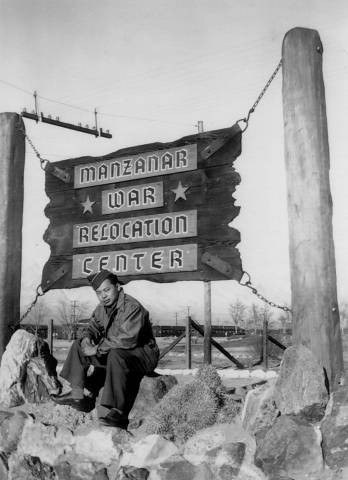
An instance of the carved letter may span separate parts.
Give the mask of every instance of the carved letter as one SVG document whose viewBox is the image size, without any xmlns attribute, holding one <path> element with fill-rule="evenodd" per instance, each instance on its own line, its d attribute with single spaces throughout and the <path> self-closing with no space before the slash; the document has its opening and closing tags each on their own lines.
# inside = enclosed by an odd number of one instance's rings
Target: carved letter
<svg viewBox="0 0 348 480">
<path fill-rule="evenodd" d="M 175 249 L 177 250 L 170 250 L 170 268 L 182 268 L 183 266 L 183 251 L 181 250 Z"/>
<path fill-rule="evenodd" d="M 143 202 L 145 206 L 148 203 L 154 203 L 156 202 L 155 193 L 155 188 L 152 186 L 148 186 L 143 188 Z"/>
<path fill-rule="evenodd" d="M 86 275 L 88 275 L 94 271 L 86 264 L 93 262 L 93 257 L 86 257 L 83 259 L 82 268 L 82 273 Z"/>
<path fill-rule="evenodd" d="M 151 255 L 151 268 L 158 270 L 161 270 L 162 268 L 162 262 L 163 252 L 161 251 L 154 251 Z"/>
</svg>

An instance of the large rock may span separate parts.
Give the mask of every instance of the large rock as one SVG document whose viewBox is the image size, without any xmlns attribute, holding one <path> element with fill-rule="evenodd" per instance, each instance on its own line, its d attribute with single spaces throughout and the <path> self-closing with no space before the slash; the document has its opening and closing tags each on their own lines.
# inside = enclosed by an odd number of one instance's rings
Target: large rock
<svg viewBox="0 0 348 480">
<path fill-rule="evenodd" d="M 254 465 L 254 457 L 256 446 L 254 438 L 244 429 L 239 419 L 235 418 L 232 423 L 215 425 L 207 428 L 198 432 L 186 442 L 184 449 L 183 455 L 186 460 L 194 465 L 209 464 L 214 473 L 216 478 L 220 480 L 229 480 L 235 477 L 245 480 L 264 480 L 265 477 L 262 471 Z"/>
<path fill-rule="evenodd" d="M 33 424 L 33 418 L 20 411 L 12 413 L 8 411 L 0 411 L 0 452 L 7 454 L 9 454 L 16 450 L 21 437 L 24 426 L 26 423 Z"/>
<path fill-rule="evenodd" d="M 207 461 L 207 453 L 217 448 L 230 444 L 241 442 L 245 445 L 245 453 L 249 453 L 253 457 L 256 448 L 255 441 L 251 435 L 245 431 L 241 423 L 237 418 L 232 423 L 215 425 L 199 431 L 186 442 L 183 452 L 184 458 L 192 464 L 197 465 L 203 462 Z"/>
<path fill-rule="evenodd" d="M 264 435 L 268 429 L 272 426 L 275 420 L 279 414 L 279 410 L 276 406 L 274 396 L 276 379 L 270 379 L 268 382 L 261 386 L 249 391 L 246 396 L 241 416 L 243 426 L 248 432 L 257 436 L 260 435 Z"/>
<path fill-rule="evenodd" d="M 348 467 L 348 386 L 345 386 L 332 393 L 327 409 L 325 417 L 321 424 L 321 428 L 323 440 L 323 449 L 324 459 L 327 465 L 331 468 L 339 468 Z"/>
<path fill-rule="evenodd" d="M 8 480 L 8 464 L 7 459 L 5 455 L 0 453 L 0 479 L 3 480 Z"/>
<path fill-rule="evenodd" d="M 153 434 L 146 437 L 132 445 L 132 451 L 124 453 L 119 466 L 131 466 L 141 468 L 145 468 L 157 465 L 165 461 L 174 455 L 178 453 L 178 448 L 174 443 L 163 438 L 159 435 Z"/>
<path fill-rule="evenodd" d="M 294 480 L 318 480 L 323 470 L 323 462 L 321 448 L 321 437 L 319 429 L 313 426 L 302 417 L 284 415 L 276 419 L 273 426 L 258 445 L 255 455 L 255 463 L 270 477 L 277 478 L 283 476 L 288 476 Z"/>
<path fill-rule="evenodd" d="M 0 370 L 0 403 L 5 407 L 12 407 L 20 405 L 26 401 L 22 387 L 27 365 L 34 352 L 36 345 L 36 340 L 35 336 L 24 330 L 17 330 L 12 336 L 1 359 Z"/>
<path fill-rule="evenodd" d="M 211 469 L 216 475 L 219 478 L 232 480 L 237 478 L 239 474 L 242 463 L 244 459 L 246 447 L 243 442 L 239 442 L 233 443 L 231 442 L 206 452 L 206 457 Z"/>
<path fill-rule="evenodd" d="M 172 387 L 178 383 L 176 378 L 171 375 L 160 375 L 156 376 L 146 376 L 142 379 L 137 397 L 134 405 L 129 415 L 130 423 L 130 429 L 138 427 L 142 422 L 146 416 L 150 414 L 159 402 L 169 391 Z"/>
<path fill-rule="evenodd" d="M 60 480 L 60 478 L 57 479 L 57 477 L 53 467 L 42 462 L 38 457 L 25 456 L 15 453 L 10 456 L 9 461 L 9 479 L 14 480 Z"/>
<path fill-rule="evenodd" d="M 67 428 L 58 428 L 54 426 L 47 426 L 40 423 L 35 423 L 31 424 L 27 422 L 24 426 L 21 439 L 18 445 L 17 450 L 20 455 L 36 457 L 40 458 L 41 462 L 49 465 L 53 465 L 58 462 L 60 457 L 64 456 L 68 453 L 72 451 L 75 441 L 72 433 Z"/>
<path fill-rule="evenodd" d="M 191 464 L 180 456 L 176 456 L 161 464 L 156 468 L 151 470 L 149 480 L 215 480 L 215 477 L 207 464 L 205 463 L 196 466 Z"/>
<path fill-rule="evenodd" d="M 61 385 L 56 376 L 49 376 L 44 359 L 39 357 L 35 357 L 30 359 L 26 367 L 26 372 L 23 383 L 22 388 L 24 395 L 26 401 L 30 403 L 42 403 L 48 400 L 51 394 L 59 394 L 61 387 Z"/>
<path fill-rule="evenodd" d="M 143 468 L 139 468 L 135 467 L 125 466 L 126 467 L 121 467 L 121 468 L 118 473 L 116 480 L 147 480 L 149 476 L 149 472 L 147 469 Z"/>
<path fill-rule="evenodd" d="M 81 428 L 77 434 L 75 434 L 74 439 L 73 452 L 80 457 L 84 457 L 92 462 L 99 463 L 106 465 L 119 462 L 122 452 L 122 451 L 119 445 L 115 444 L 114 439 L 115 431 L 111 428 L 94 428 L 91 427 L 83 429 Z M 120 431 L 123 436 L 122 430 L 116 429 Z"/>
<path fill-rule="evenodd" d="M 320 421 L 325 414 L 325 410 L 328 400 L 328 393 L 325 384 L 324 370 L 318 363 L 311 351 L 303 345 L 298 345 L 287 348 L 285 352 L 283 358 L 278 379 L 275 388 L 275 398 L 276 404 L 282 414 L 296 414 L 300 413 L 306 417 L 309 421 Z"/>
<path fill-rule="evenodd" d="M 62 387 L 57 377 L 56 370 L 57 361 L 51 355 L 47 343 L 24 330 L 20 329 L 15 332 L 12 336 L 1 359 L 0 372 L 0 403 L 5 407 L 12 407 L 20 405 L 26 402 L 39 403 L 47 400 L 51 394 L 55 394 L 60 393 Z"/>
</svg>

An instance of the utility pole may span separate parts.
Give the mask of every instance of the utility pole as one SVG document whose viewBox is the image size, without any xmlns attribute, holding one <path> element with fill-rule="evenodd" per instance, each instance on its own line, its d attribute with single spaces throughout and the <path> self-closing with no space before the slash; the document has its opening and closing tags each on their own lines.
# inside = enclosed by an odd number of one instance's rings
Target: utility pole
<svg viewBox="0 0 348 480">
<path fill-rule="evenodd" d="M 332 224 L 332 203 L 329 179 L 330 161 L 325 96 L 322 67 L 323 46 L 317 31 L 303 28 L 294 28 L 287 33 L 284 39 L 282 52 L 283 66 L 283 101 L 285 156 L 287 183 L 289 238 L 293 324 L 293 340 L 295 344 L 303 344 L 311 350 L 326 372 L 331 391 L 338 387 L 343 371 L 343 359 L 338 306 L 337 301 L 336 271 Z"/>
<path fill-rule="evenodd" d="M 211 322 L 211 281 L 204 281 L 204 339 L 203 343 L 204 347 L 204 363 L 211 364 L 211 329 L 212 331 Z M 203 121 L 197 121 L 198 133 L 204 133 L 204 126 Z"/>
<path fill-rule="evenodd" d="M 71 320 L 73 336 L 73 339 L 76 339 L 77 329 L 76 320 L 77 314 L 76 316 L 77 302 L 76 300 L 73 300 L 71 303 L 72 308 L 71 313 Z"/>
</svg>

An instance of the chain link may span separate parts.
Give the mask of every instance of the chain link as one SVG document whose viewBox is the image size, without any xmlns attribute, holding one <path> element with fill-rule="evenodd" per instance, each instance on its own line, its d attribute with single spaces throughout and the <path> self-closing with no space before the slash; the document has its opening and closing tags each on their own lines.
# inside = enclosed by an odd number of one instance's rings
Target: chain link
<svg viewBox="0 0 348 480">
<path fill-rule="evenodd" d="M 241 280 L 239 281 L 240 285 L 244 286 L 250 289 L 255 296 L 265 303 L 274 308 L 277 308 L 282 310 L 285 312 L 291 313 L 291 309 L 289 307 L 282 305 L 277 304 L 269 300 L 261 294 L 260 294 L 256 288 L 252 285 L 250 275 L 245 271 L 243 271 L 243 275 Z M 247 280 L 244 283 L 242 282 L 243 276 L 247 276 Z"/>
<path fill-rule="evenodd" d="M 276 76 L 282 65 L 282 59 L 281 59 L 278 64 L 276 68 L 269 79 L 259 95 L 254 103 L 250 109 L 249 109 L 247 117 L 242 118 L 236 122 L 237 124 L 240 122 L 244 122 L 245 126 L 241 129 L 243 133 L 248 127 L 249 119 L 251 115 L 255 110 L 261 100 L 265 94 L 270 85 Z"/>
<path fill-rule="evenodd" d="M 18 325 L 25 319 L 34 307 L 36 304 L 39 298 L 40 297 L 44 295 L 44 292 L 42 291 L 41 284 L 37 286 L 36 290 L 36 294 L 35 298 L 23 315 L 20 318 L 12 327 L 15 330 Z"/>
<path fill-rule="evenodd" d="M 18 122 L 18 128 L 22 133 L 32 148 L 40 162 L 40 167 L 44 170 L 45 170 L 49 162 L 48 160 L 42 158 L 38 150 L 35 146 L 32 141 L 27 134 L 24 128 L 21 124 L 22 123 Z"/>
</svg>

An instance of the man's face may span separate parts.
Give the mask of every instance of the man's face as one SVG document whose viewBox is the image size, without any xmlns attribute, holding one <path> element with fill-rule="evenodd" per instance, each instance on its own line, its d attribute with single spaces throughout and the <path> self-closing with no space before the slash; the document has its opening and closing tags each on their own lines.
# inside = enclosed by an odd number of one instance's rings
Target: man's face
<svg viewBox="0 0 348 480">
<path fill-rule="evenodd" d="M 109 279 L 105 279 L 96 291 L 98 298 L 104 305 L 105 306 L 110 306 L 117 300 L 119 292 L 118 287 L 118 286 L 111 283 Z"/>
</svg>

